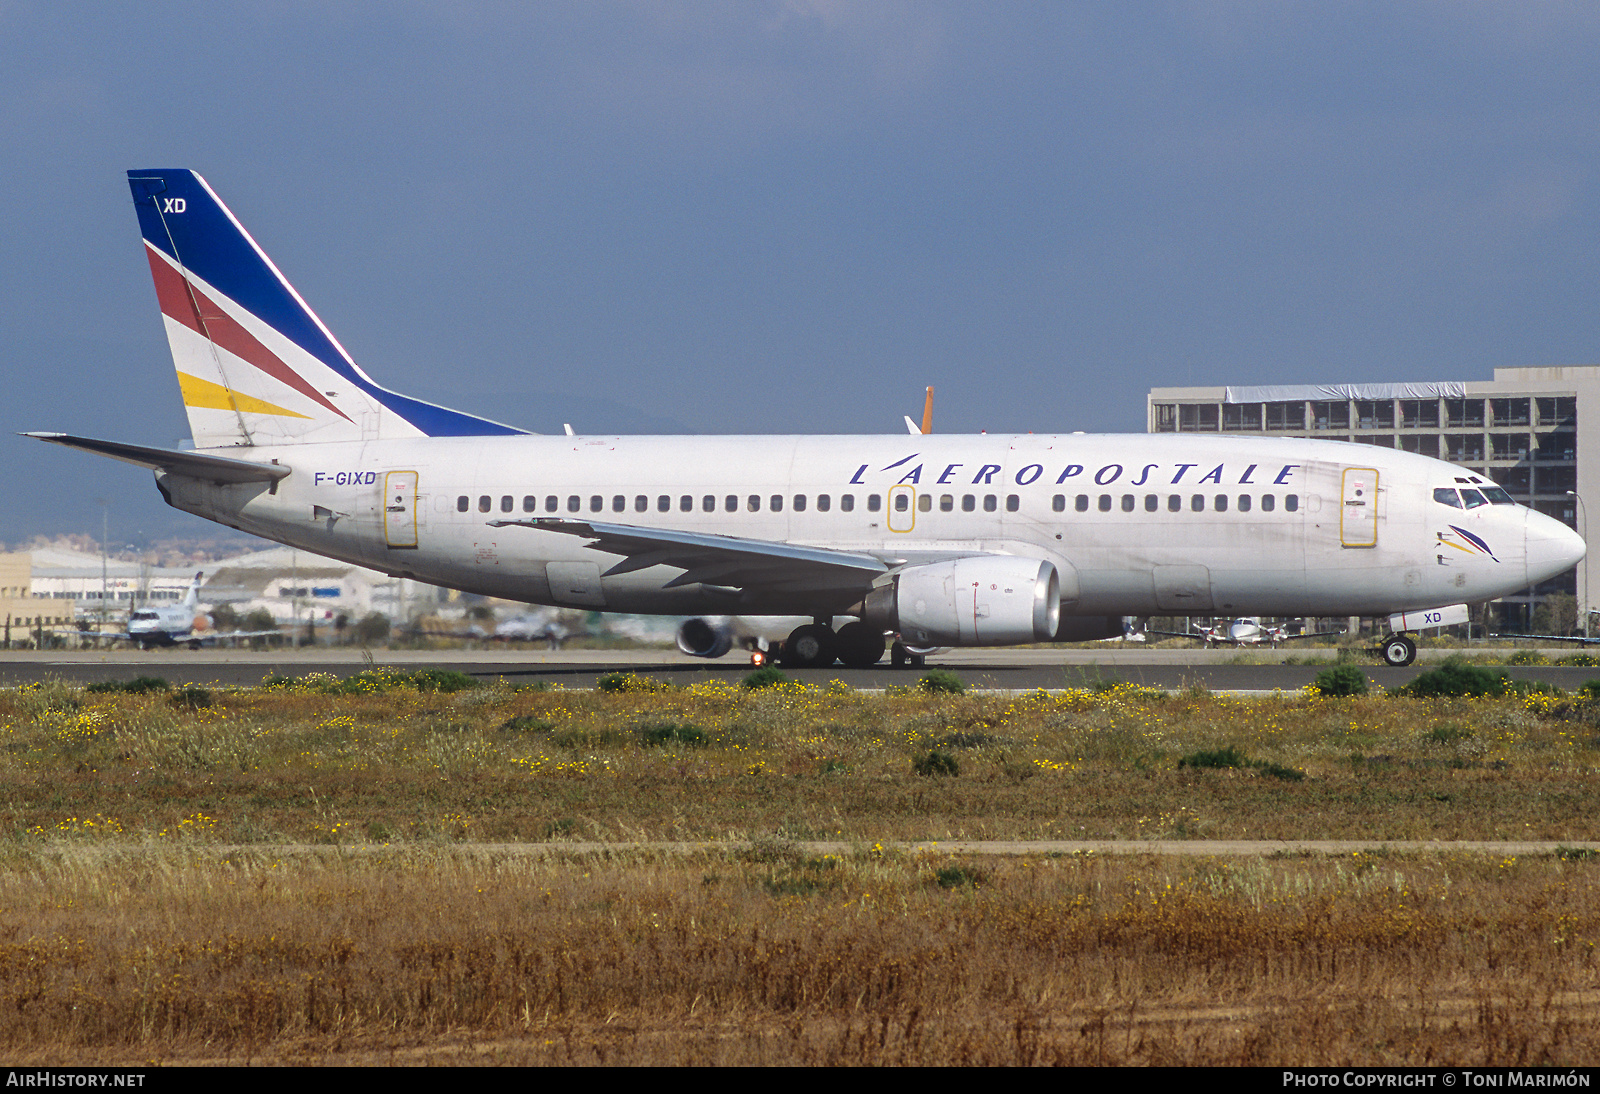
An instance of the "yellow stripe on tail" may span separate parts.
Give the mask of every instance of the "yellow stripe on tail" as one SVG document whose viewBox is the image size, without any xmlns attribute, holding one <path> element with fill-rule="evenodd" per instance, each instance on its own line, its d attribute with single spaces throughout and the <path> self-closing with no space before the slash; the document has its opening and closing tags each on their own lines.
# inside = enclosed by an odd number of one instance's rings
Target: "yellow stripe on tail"
<svg viewBox="0 0 1600 1094">
<path fill-rule="evenodd" d="M 187 407 L 210 409 L 235 410 L 240 412 L 282 416 L 304 419 L 308 416 L 251 396 L 245 395 L 216 383 L 179 371 L 178 377 L 184 402 Z"/>
</svg>

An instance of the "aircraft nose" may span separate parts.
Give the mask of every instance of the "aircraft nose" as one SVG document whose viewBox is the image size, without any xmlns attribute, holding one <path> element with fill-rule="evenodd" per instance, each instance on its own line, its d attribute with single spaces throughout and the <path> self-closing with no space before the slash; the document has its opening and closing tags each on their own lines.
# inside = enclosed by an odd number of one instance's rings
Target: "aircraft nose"
<svg viewBox="0 0 1600 1094">
<path fill-rule="evenodd" d="M 1531 586 L 1562 573 L 1576 565 L 1585 557 L 1587 548 L 1582 536 L 1562 522 L 1550 516 L 1529 510 L 1526 516 L 1525 532 L 1527 579 Z"/>
</svg>

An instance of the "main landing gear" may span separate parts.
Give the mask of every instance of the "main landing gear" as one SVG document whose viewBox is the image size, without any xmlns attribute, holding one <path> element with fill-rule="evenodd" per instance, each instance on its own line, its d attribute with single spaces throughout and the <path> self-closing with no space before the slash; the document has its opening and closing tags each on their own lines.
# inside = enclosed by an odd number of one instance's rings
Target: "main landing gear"
<svg viewBox="0 0 1600 1094">
<path fill-rule="evenodd" d="M 1385 663 L 1393 667 L 1402 667 L 1410 665 L 1415 661 L 1417 649 L 1415 640 L 1406 634 L 1394 634 L 1385 639 L 1381 649 L 1381 654 Z"/>
<path fill-rule="evenodd" d="M 781 664 L 787 667 L 806 668 L 826 668 L 836 660 L 851 668 L 868 668 L 882 659 L 886 644 L 882 633 L 859 621 L 853 621 L 835 631 L 824 622 L 816 622 L 796 628 L 782 644 Z"/>
</svg>

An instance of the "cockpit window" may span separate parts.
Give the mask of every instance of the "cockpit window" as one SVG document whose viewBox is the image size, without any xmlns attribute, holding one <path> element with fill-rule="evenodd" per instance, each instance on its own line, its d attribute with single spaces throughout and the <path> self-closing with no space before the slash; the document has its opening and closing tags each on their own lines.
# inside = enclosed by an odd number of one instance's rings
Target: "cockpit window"
<svg viewBox="0 0 1600 1094">
<path fill-rule="evenodd" d="M 1488 504 L 1487 499 L 1477 489 L 1462 489 L 1460 493 L 1465 506 L 1468 510 Z"/>
<path fill-rule="evenodd" d="M 1483 486 L 1482 492 L 1492 505 L 1507 505 L 1516 504 L 1511 495 L 1501 487 L 1495 486 Z"/>
<path fill-rule="evenodd" d="M 1434 488 L 1433 497 L 1436 502 L 1455 508 L 1462 508 L 1461 502 L 1455 490 L 1451 488 Z"/>
</svg>

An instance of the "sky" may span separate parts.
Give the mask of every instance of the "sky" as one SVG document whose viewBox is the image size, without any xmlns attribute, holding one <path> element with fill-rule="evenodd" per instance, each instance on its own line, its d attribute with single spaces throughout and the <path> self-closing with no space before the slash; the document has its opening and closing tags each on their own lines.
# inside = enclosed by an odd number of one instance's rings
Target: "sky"
<svg viewBox="0 0 1600 1094">
<path fill-rule="evenodd" d="M 364 369 L 385 387 L 541 432 L 794 433 L 899 433 L 933 384 L 937 431 L 1141 431 L 1150 386 L 1490 378 L 1494 366 L 1600 363 L 1600 6 L 1583 3 L 989 2 L 788 0 L 557 2 L 272 0 L 138 3 L 0 0 L 0 162 L 11 198 L 0 226 L 2 424 L 169 446 L 188 434 L 126 183 L 127 168 L 192 167 L 205 177 Z M 0 434 L 0 542 L 101 528 L 132 544 L 212 527 L 163 505 L 147 471 Z"/>
</svg>

